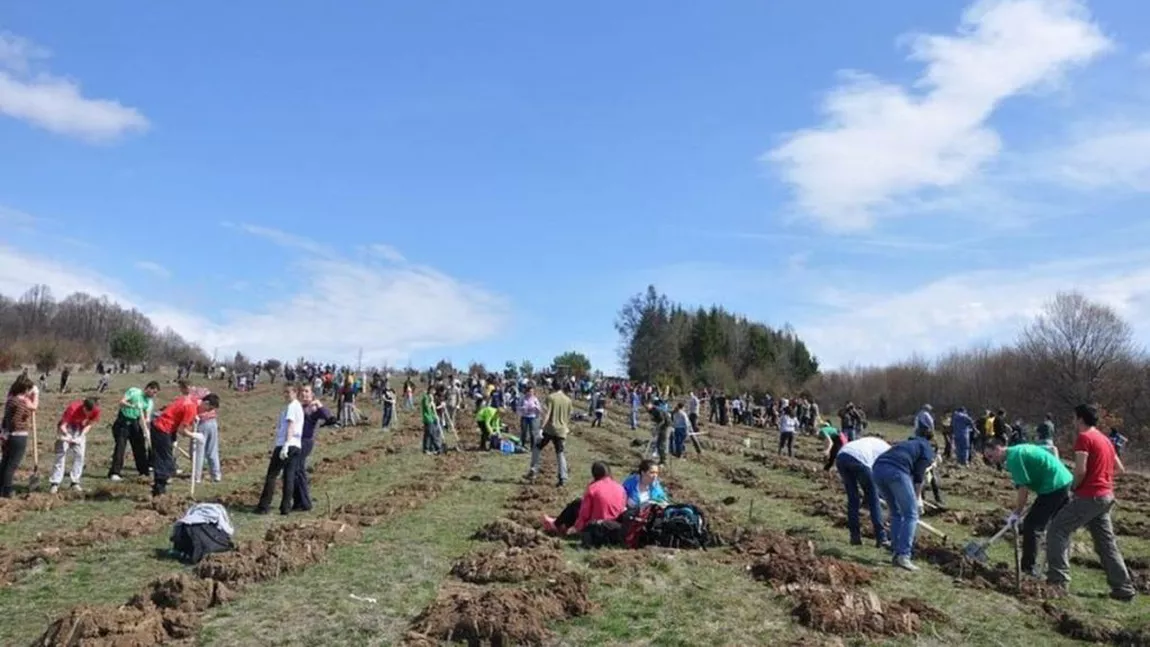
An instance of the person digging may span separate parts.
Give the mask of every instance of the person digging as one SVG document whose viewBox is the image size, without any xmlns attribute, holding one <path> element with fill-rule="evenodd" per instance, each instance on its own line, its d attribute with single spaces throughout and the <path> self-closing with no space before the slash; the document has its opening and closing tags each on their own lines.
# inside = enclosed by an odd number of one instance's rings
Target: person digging
<svg viewBox="0 0 1150 647">
<path fill-rule="evenodd" d="M 501 434 L 501 420 L 498 408 L 488 405 L 482 407 L 476 415 L 476 420 L 480 434 L 480 451 L 488 451 L 491 449 L 491 436 Z"/>
</svg>

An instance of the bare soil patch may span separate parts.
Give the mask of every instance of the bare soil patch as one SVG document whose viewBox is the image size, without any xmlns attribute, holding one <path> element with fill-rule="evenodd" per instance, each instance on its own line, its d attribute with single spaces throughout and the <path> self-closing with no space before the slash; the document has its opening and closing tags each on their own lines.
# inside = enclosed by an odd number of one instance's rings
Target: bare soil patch
<svg viewBox="0 0 1150 647">
<path fill-rule="evenodd" d="M 563 570 L 564 562 L 561 552 L 553 548 L 538 548 L 531 550 L 514 547 L 504 550 L 476 553 L 463 557 L 453 565 L 451 574 L 463 581 L 476 584 L 485 584 L 498 582 L 509 583 L 516 583 L 548 577 Z"/>
</svg>

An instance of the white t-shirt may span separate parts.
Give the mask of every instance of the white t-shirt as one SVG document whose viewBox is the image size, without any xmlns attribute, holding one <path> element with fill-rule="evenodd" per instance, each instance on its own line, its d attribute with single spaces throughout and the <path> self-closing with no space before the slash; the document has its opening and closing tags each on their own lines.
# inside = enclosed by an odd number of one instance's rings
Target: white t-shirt
<svg viewBox="0 0 1150 647">
<path fill-rule="evenodd" d="M 647 490 L 640 489 L 638 492 L 638 498 L 640 506 L 645 505 L 650 502 L 650 493 L 649 489 Z"/>
<path fill-rule="evenodd" d="M 285 408 L 281 416 L 277 430 L 275 447 L 280 447 L 286 445 L 290 447 L 301 447 L 301 442 L 304 419 L 304 412 L 302 406 L 298 400 L 292 400 Z M 289 423 L 294 423 L 294 432 L 292 438 L 288 439 L 288 431 Z"/>
<path fill-rule="evenodd" d="M 798 422 L 796 418 L 792 416 L 783 414 L 779 421 L 780 433 L 789 434 L 795 434 L 798 425 Z"/>
<path fill-rule="evenodd" d="M 849 442 L 841 448 L 839 455 L 847 455 L 853 457 L 868 468 L 872 468 L 878 457 L 885 452 L 890 449 L 890 445 L 882 439 L 877 437 L 866 437 L 853 441 Z"/>
</svg>

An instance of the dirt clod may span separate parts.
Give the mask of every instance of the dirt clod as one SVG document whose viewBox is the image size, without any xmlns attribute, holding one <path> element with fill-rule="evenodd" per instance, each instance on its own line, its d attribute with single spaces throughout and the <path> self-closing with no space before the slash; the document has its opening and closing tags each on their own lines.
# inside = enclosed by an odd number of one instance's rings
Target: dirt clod
<svg viewBox="0 0 1150 647">
<path fill-rule="evenodd" d="M 563 566 L 562 556 L 557 550 L 547 549 L 527 550 L 515 547 L 494 552 L 476 553 L 460 559 L 452 568 L 451 574 L 466 582 L 481 584 L 497 582 L 516 583 L 548 576 L 560 571 Z"/>
<path fill-rule="evenodd" d="M 918 599 L 908 606 L 901 602 L 883 603 L 876 593 L 865 591 L 852 591 L 818 588 L 802 588 L 794 591 L 797 603 L 791 613 L 804 625 L 821 632 L 842 635 L 881 635 L 892 636 L 917 634 L 924 620 L 934 620 L 946 616 Z"/>
<path fill-rule="evenodd" d="M 558 547 L 558 542 L 554 539 L 548 537 L 539 531 L 519 524 L 507 519 L 500 518 L 482 527 L 473 535 L 472 539 L 484 541 L 501 542 L 510 547 L 518 547 L 522 548 L 542 546 Z"/>
</svg>

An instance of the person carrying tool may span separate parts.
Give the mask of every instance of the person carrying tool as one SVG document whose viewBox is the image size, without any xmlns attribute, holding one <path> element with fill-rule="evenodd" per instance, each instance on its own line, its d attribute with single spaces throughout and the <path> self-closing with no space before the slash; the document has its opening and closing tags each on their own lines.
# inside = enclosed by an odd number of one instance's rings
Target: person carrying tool
<svg viewBox="0 0 1150 647">
<path fill-rule="evenodd" d="M 178 384 L 181 394 L 166 406 L 159 415 L 153 418 L 150 425 L 151 453 L 153 479 L 152 496 L 159 496 L 165 494 L 169 479 L 176 473 L 176 463 L 174 457 L 175 437 L 181 433 L 193 440 L 202 442 L 204 437 L 193 431 L 198 412 L 196 402 L 188 396 L 189 385 L 181 380 Z"/>
<path fill-rule="evenodd" d="M 1035 572 L 1038 534 L 1044 531 L 1050 521 L 1069 501 L 1069 491 L 1074 478 L 1071 472 L 1051 453 L 1039 445 L 1026 444 L 1007 447 L 1003 439 L 995 438 L 988 442 L 984 450 L 984 457 L 989 464 L 1005 466 L 1017 490 L 1016 504 L 1006 522 L 1007 526 L 1016 526 L 1021 519 L 1022 545 L 1021 567 L 1023 572 L 1039 577 L 1039 573 Z M 1035 501 L 1023 518 L 1031 491 L 1036 495 Z"/>
<path fill-rule="evenodd" d="M 919 505 L 927 469 L 934 463 L 934 452 L 930 443 L 933 438 L 933 430 L 927 429 L 920 435 L 896 444 L 876 459 L 872 472 L 879 494 L 886 502 L 891 515 L 891 536 L 893 557 L 892 562 L 895 566 L 912 572 L 920 570 L 910 561 L 920 512 Z"/>
<path fill-rule="evenodd" d="M 121 481 L 125 455 L 129 444 L 132 450 L 136 470 L 140 476 L 147 476 L 150 468 L 146 438 L 146 431 L 153 413 L 155 397 L 160 390 L 159 382 L 151 381 L 142 389 L 133 386 L 127 390 L 119 403 L 118 415 L 112 426 L 114 441 L 114 448 L 108 478 L 113 481 Z"/>
<path fill-rule="evenodd" d="M 501 431 L 501 420 L 499 411 L 496 407 L 489 405 L 484 405 L 476 415 L 476 420 L 480 435 L 480 451 L 486 451 L 490 450 L 490 439 L 493 434 L 499 434 Z"/>
<path fill-rule="evenodd" d="M 1061 508 L 1050 523 L 1047 536 L 1047 583 L 1067 589 L 1070 581 L 1069 570 L 1070 539 L 1076 530 L 1086 526 L 1091 535 L 1094 547 L 1105 571 L 1112 599 L 1128 602 L 1137 596 L 1129 572 L 1117 544 L 1110 515 L 1115 503 L 1114 492 L 1114 471 L 1125 472 L 1125 468 L 1107 437 L 1097 429 L 1100 414 L 1095 406 L 1082 404 L 1075 407 L 1075 424 L 1077 435 L 1074 446 L 1073 499 Z"/>
<path fill-rule="evenodd" d="M 83 491 L 80 482 L 85 462 L 87 433 L 100 418 L 100 410 L 98 406 L 98 398 L 90 397 L 72 402 L 65 410 L 58 424 L 58 435 L 55 445 L 56 456 L 52 474 L 49 479 L 50 485 L 49 493 L 57 493 L 63 480 L 68 453 L 72 453 L 72 466 L 69 474 L 72 490 Z"/>
<path fill-rule="evenodd" d="M 876 460 L 890 449 L 890 445 L 879 437 L 866 437 L 847 443 L 841 448 L 834 461 L 847 495 L 848 514 L 847 519 L 851 545 L 861 545 L 860 514 L 860 490 L 866 499 L 876 539 L 876 547 L 882 548 L 888 543 L 883 521 L 878 492 L 873 479 L 872 469 Z"/>
</svg>

